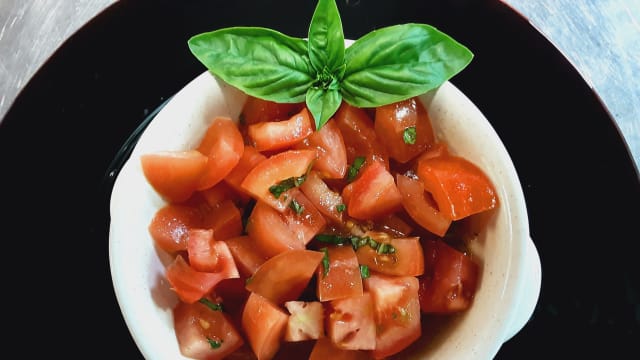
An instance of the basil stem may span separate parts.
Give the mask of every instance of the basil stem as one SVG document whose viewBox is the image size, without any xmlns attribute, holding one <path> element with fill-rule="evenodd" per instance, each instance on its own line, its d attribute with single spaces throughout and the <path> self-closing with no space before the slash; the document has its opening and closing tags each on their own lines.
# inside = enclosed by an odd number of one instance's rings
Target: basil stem
<svg viewBox="0 0 640 360">
<path fill-rule="evenodd" d="M 347 182 L 352 182 L 356 178 L 359 171 L 364 164 L 365 162 L 365 158 L 361 156 L 355 158 L 353 164 L 349 166 L 348 170 L 347 171 Z"/>
<path fill-rule="evenodd" d="M 198 301 L 201 303 L 205 305 L 214 311 L 223 311 L 223 307 L 221 303 L 215 303 L 206 298 L 202 298 Z"/>
</svg>

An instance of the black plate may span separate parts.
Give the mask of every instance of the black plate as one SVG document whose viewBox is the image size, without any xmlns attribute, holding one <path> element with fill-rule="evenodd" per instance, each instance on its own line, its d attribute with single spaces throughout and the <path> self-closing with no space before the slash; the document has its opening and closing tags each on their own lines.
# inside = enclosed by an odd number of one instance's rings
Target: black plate
<svg viewBox="0 0 640 360">
<path fill-rule="evenodd" d="M 17 235 L 3 236 L 5 247 L 25 268 L 16 272 L 29 271 L 39 275 L 3 286 L 17 304 L 29 303 L 41 329 L 28 333 L 34 346 L 48 353 L 82 357 L 90 353 L 129 359 L 141 357 L 124 323 L 114 296 L 108 265 L 108 205 L 112 175 L 108 170 L 128 137 L 148 115 L 204 69 L 189 52 L 185 41 L 192 35 L 226 26 L 249 25 L 272 27 L 292 36 L 305 37 L 315 1 L 199 1 L 123 0 L 112 5 L 64 43 L 28 83 L 13 104 L 0 127 L 0 153 L 2 168 L 3 229 Z M 521 16 L 499 1 L 384 1 L 338 1 L 347 38 L 356 38 L 378 27 L 407 22 L 431 23 L 471 48 L 477 57 L 453 82 L 476 103 L 490 121 L 511 154 L 524 187 L 533 238 L 542 260 L 542 286 L 539 304 L 527 326 L 503 347 L 496 358 L 555 358 L 560 353 L 570 353 L 572 358 L 640 358 L 640 268 L 636 263 L 640 194 L 639 176 L 626 145 L 603 104 L 565 58 Z M 34 326 L 32 319 L 22 325 Z"/>
</svg>

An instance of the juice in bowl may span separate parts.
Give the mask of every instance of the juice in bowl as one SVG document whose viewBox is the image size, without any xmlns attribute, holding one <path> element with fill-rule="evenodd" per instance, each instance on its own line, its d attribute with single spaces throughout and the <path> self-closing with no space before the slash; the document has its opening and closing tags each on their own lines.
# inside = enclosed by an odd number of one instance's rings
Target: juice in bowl
<svg viewBox="0 0 640 360">
<path fill-rule="evenodd" d="M 398 358 L 491 359 L 503 343 L 524 327 L 537 302 L 541 280 L 539 256 L 530 238 L 524 195 L 508 152 L 480 110 L 448 80 L 472 61 L 471 51 L 435 28 L 422 24 L 405 24 L 377 30 L 355 41 L 345 40 L 335 1 L 320 0 L 312 17 L 308 39 L 297 39 L 263 28 L 230 28 L 197 35 L 188 40 L 192 52 L 208 69 L 177 93 L 148 125 L 115 181 L 111 199 L 110 262 L 114 287 L 125 321 L 142 354 L 149 359 L 204 358 L 319 358 L 325 356 L 365 359 Z"/>
</svg>

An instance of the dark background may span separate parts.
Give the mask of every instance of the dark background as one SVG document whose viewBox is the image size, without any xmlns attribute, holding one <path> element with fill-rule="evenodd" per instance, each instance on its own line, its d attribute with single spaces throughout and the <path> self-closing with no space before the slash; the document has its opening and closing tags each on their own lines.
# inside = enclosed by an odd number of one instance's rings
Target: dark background
<svg viewBox="0 0 640 360">
<path fill-rule="evenodd" d="M 109 196 L 121 145 L 151 112 L 205 69 L 189 52 L 186 41 L 191 35 L 228 26 L 266 26 L 293 36 L 305 38 L 315 1 L 209 1 L 121 0 L 95 18 L 67 41 L 34 76 L 15 101 L 0 126 L 1 200 L 5 211 L 0 224 L 5 252 L 5 306 L 18 321 L 12 336 L 29 344 L 18 348 L 31 353 L 85 357 L 89 354 L 130 360 L 141 357 L 123 321 L 113 292 L 108 263 Z M 640 358 L 640 273 L 637 258 L 640 182 L 628 150 L 605 107 L 565 58 L 526 21 L 499 1 L 450 0 L 446 1 L 408 1 L 338 0 L 345 36 L 353 40 L 378 27 L 409 22 L 431 23 L 470 48 L 476 55 L 471 64 L 451 81 L 475 103 L 494 126 L 513 159 L 525 192 L 530 222 L 530 231 L 542 261 L 542 286 L 539 302 L 529 323 L 500 349 L 496 359 L 559 357 L 561 353 L 573 358 Z"/>
</svg>

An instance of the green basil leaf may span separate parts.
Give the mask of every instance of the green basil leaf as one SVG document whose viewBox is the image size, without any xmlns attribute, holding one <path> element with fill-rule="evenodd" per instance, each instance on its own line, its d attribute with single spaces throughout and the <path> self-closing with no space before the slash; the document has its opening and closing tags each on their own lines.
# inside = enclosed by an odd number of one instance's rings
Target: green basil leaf
<svg viewBox="0 0 640 360">
<path fill-rule="evenodd" d="M 309 27 L 308 36 L 308 51 L 311 64 L 320 76 L 325 69 L 336 76 L 336 70 L 339 70 L 337 75 L 342 76 L 344 69 L 344 61 L 345 51 L 343 30 L 341 20 L 335 0 L 319 0 L 315 10 Z"/>
<path fill-rule="evenodd" d="M 335 113 L 341 104 L 342 98 L 338 89 L 329 89 L 327 90 L 313 87 L 308 90 L 306 97 L 306 104 L 314 119 L 315 123 L 316 129 L 320 129 Z"/>
<path fill-rule="evenodd" d="M 206 66 L 209 71 L 223 80 L 250 95 L 267 100 L 287 103 L 304 101 L 307 91 L 313 83 L 316 77 L 309 60 L 307 42 L 302 39 L 290 37 L 272 29 L 256 27 L 233 27 L 199 34 L 189 38 L 188 46 L 197 59 Z"/>
<path fill-rule="evenodd" d="M 370 32 L 354 42 L 345 52 L 346 69 L 341 85 L 341 92 L 345 101 L 356 107 L 375 107 L 406 99 L 422 94 L 439 86 L 465 68 L 474 56 L 469 49 L 430 25 L 422 24 L 403 24 L 383 28 Z"/>
</svg>

